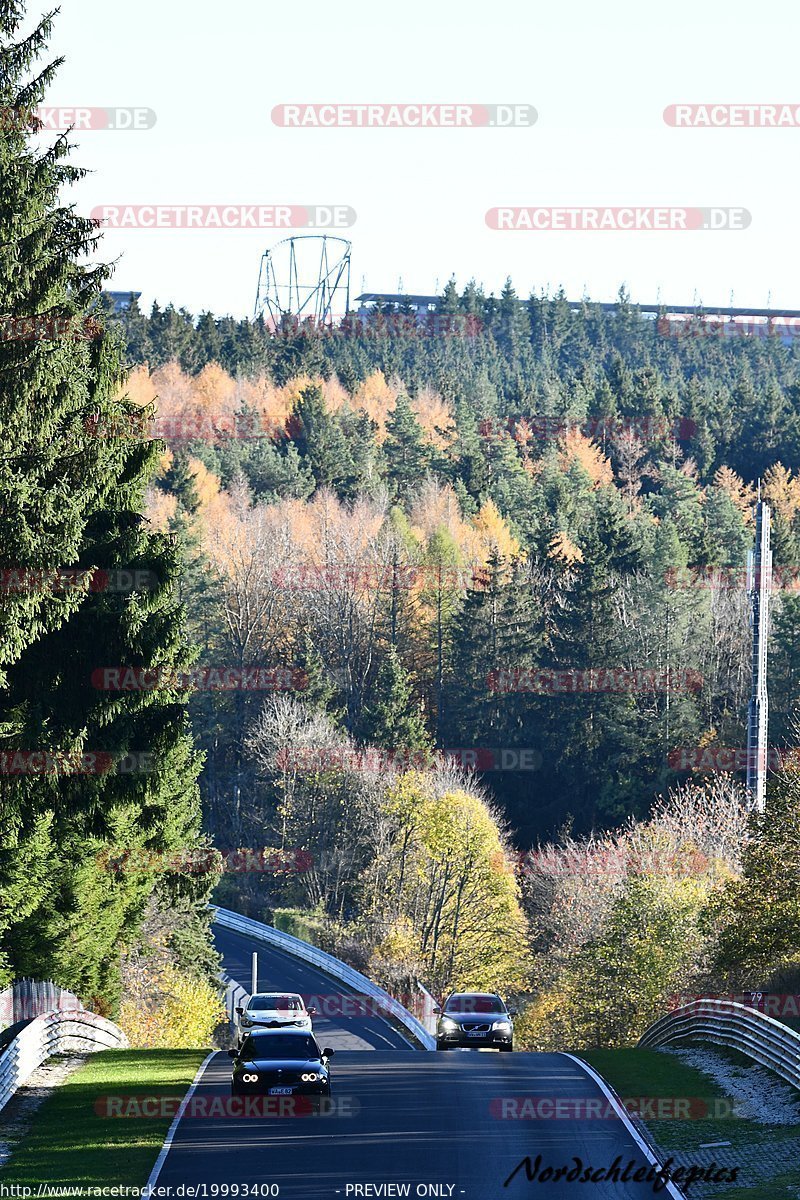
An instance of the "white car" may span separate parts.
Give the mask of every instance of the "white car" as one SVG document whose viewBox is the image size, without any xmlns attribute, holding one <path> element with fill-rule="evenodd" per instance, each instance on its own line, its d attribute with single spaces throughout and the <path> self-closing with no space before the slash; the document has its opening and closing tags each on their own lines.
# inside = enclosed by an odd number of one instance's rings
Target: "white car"
<svg viewBox="0 0 800 1200">
<path fill-rule="evenodd" d="M 316 1008 L 307 1009 L 301 995 L 294 993 L 254 993 L 249 999 L 246 1007 L 237 1007 L 239 1037 L 240 1041 L 255 1029 L 289 1029 L 305 1032 L 311 1032 L 312 1026 L 311 1018 L 315 1015 Z"/>
</svg>

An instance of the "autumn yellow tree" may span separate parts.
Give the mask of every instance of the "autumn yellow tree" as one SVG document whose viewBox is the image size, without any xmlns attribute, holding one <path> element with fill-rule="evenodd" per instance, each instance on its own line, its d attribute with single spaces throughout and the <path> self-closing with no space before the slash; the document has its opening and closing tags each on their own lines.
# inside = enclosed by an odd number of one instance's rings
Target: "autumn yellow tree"
<svg viewBox="0 0 800 1200">
<path fill-rule="evenodd" d="M 382 812 L 393 832 L 370 869 L 373 896 L 381 896 L 388 928 L 404 935 L 400 942 L 408 943 L 410 930 L 414 931 L 413 952 L 422 964 L 426 984 L 441 993 L 451 988 L 508 992 L 524 984 L 527 932 L 514 877 L 503 869 L 504 849 L 500 831 L 485 801 L 451 779 L 438 786 L 435 775 L 410 770 L 388 789 Z M 486 923 L 486 912 L 492 912 L 492 923 Z"/>
</svg>

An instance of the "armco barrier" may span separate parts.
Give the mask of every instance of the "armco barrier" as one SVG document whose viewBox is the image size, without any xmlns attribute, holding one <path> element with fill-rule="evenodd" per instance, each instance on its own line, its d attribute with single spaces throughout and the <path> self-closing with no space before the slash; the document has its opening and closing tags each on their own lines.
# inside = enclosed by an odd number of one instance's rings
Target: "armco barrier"
<svg viewBox="0 0 800 1200">
<path fill-rule="evenodd" d="M 703 999 L 691 1002 L 661 1018 L 648 1028 L 639 1040 L 638 1046 L 654 1047 L 681 1040 L 715 1043 L 734 1049 L 773 1071 L 793 1086 L 800 1088 L 800 1034 L 757 1010 L 732 1001 Z"/>
<path fill-rule="evenodd" d="M 245 1007 L 250 996 L 249 992 L 228 975 L 223 974 L 221 980 L 225 990 L 226 998 L 225 1002 L 232 1036 L 238 1036 L 239 1026 L 236 1010 L 238 1006 Z"/>
<path fill-rule="evenodd" d="M 128 1046 L 127 1038 L 115 1024 L 93 1013 L 84 1010 L 79 1012 L 51 1012 L 27 1021 L 8 1041 L 0 1053 L 0 1111 L 19 1087 L 23 1084 L 37 1068 L 53 1055 L 72 1051 L 91 1052 L 109 1049 L 122 1049 Z"/>
<path fill-rule="evenodd" d="M 387 992 L 353 968 L 314 946 L 265 924 L 221 908 L 213 908 L 216 923 L 235 932 L 273 946 L 292 956 L 316 966 L 326 974 L 346 984 L 359 994 L 369 996 L 379 1007 L 411 1033 L 414 1038 L 427 1050 L 435 1050 L 435 1039 L 425 1028 L 423 1024 Z"/>
<path fill-rule="evenodd" d="M 52 981 L 46 981 L 24 978 L 15 982 L 0 992 L 0 1031 L 11 1025 L 54 1011 L 65 1012 L 84 1011 L 82 1003 L 76 995 L 60 987 Z"/>
</svg>

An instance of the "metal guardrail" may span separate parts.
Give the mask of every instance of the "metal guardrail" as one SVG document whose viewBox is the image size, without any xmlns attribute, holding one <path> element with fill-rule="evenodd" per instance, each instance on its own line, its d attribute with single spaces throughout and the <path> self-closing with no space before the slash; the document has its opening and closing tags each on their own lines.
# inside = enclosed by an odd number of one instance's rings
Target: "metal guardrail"
<svg viewBox="0 0 800 1200">
<path fill-rule="evenodd" d="M 53 1011 L 67 1012 L 84 1011 L 83 1006 L 77 995 L 62 988 L 53 982 L 26 978 L 15 981 L 12 985 L 0 991 L 0 1030 L 16 1024 Z"/>
<path fill-rule="evenodd" d="M 17 1089 L 52 1055 L 73 1051 L 86 1052 L 127 1048 L 128 1042 L 123 1032 L 113 1022 L 83 1009 L 79 1012 L 50 1012 L 27 1021 L 0 1053 L 0 1111 L 6 1105 Z"/>
<path fill-rule="evenodd" d="M 433 1037 L 435 1043 L 435 1034 L 438 1021 L 437 1015 L 438 1003 L 435 997 L 418 981 L 416 985 L 420 994 L 421 1022 L 426 1029 Z"/>
<path fill-rule="evenodd" d="M 355 969 L 310 944 L 265 924 L 222 908 L 214 907 L 214 919 L 219 925 L 278 948 L 317 967 L 326 974 L 352 987 L 358 994 L 366 996 L 376 1002 L 377 1007 L 396 1020 L 427 1050 L 435 1050 L 435 1039 L 418 1019 L 388 993 Z"/>
<path fill-rule="evenodd" d="M 692 1002 L 659 1019 L 645 1031 L 637 1044 L 642 1047 L 654 1047 L 681 1040 L 710 1042 L 734 1049 L 773 1071 L 788 1083 L 800 1089 L 800 1034 L 756 1009 L 732 1001 L 704 999 Z"/>
<path fill-rule="evenodd" d="M 228 975 L 223 974 L 221 980 L 226 992 L 225 1004 L 232 1036 L 239 1037 L 239 1023 L 236 1011 L 237 1006 L 245 1007 L 250 996 L 250 992 Z"/>
</svg>

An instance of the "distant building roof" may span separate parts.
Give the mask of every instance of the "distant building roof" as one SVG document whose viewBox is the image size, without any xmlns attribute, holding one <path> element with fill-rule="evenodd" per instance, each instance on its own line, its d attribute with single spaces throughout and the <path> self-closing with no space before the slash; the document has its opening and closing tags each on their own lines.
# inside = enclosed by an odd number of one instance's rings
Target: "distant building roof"
<svg viewBox="0 0 800 1200">
<path fill-rule="evenodd" d="M 125 291 L 109 290 L 104 292 L 104 295 L 110 299 L 114 306 L 115 312 L 120 312 L 130 307 L 132 299 L 138 302 L 143 292 L 139 291 Z"/>
<path fill-rule="evenodd" d="M 723 316 L 737 317 L 792 318 L 800 317 L 800 310 L 738 307 L 722 307 L 710 305 L 671 305 L 659 303 L 652 304 L 629 301 L 630 307 L 636 308 L 645 313 L 700 314 L 706 317 Z M 392 304 L 408 303 L 415 304 L 437 304 L 441 296 L 387 293 L 365 293 L 357 297 L 356 301 Z M 611 312 L 619 308 L 619 302 L 595 302 L 590 300 L 582 301 L 566 301 L 570 308 L 579 309 L 584 303 L 602 310 Z M 528 302 L 521 297 L 519 301 L 522 305 Z"/>
<path fill-rule="evenodd" d="M 366 301 L 392 303 L 431 304 L 437 303 L 440 297 L 433 295 L 399 294 L 373 293 L 365 293 L 355 298 L 359 301 Z"/>
</svg>

